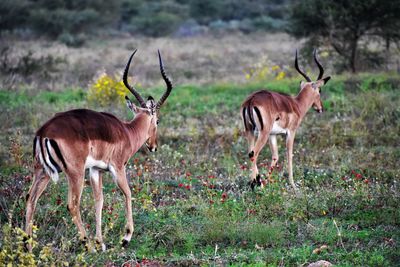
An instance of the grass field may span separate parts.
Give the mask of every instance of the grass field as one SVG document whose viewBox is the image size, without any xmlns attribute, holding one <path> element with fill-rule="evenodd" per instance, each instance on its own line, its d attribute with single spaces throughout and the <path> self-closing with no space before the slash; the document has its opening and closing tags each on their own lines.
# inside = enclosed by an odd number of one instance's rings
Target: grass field
<svg viewBox="0 0 400 267">
<path fill-rule="evenodd" d="M 399 238 L 400 234 L 399 146 L 400 118 L 400 80 L 397 75 L 365 74 L 357 76 L 335 76 L 322 92 L 327 112 L 320 114 L 310 111 L 300 129 L 295 142 L 294 176 L 301 193 L 298 197 L 291 192 L 286 179 L 284 147 L 280 139 L 280 167 L 272 174 L 276 182 L 252 192 L 247 185 L 249 174 L 246 142 L 241 133 L 242 127 L 239 111 L 241 101 L 251 92 L 258 88 L 267 88 L 294 94 L 298 91 L 298 79 L 258 81 L 240 85 L 221 83 L 201 87 L 192 85 L 176 86 L 162 112 L 159 129 L 160 149 L 152 155 L 143 148 L 128 163 L 128 175 L 133 193 L 135 231 L 133 239 L 125 251 L 118 246 L 123 235 L 125 221 L 122 195 L 108 174 L 104 178 L 105 199 L 103 221 L 103 231 L 108 249 L 105 253 L 88 252 L 80 245 L 76 229 L 66 208 L 67 186 L 64 178 L 57 184 L 52 183 L 40 199 L 35 219 L 37 228 L 33 255 L 22 251 L 23 233 L 17 229 L 23 226 L 25 195 L 31 183 L 31 142 L 35 129 L 56 112 L 76 107 L 86 107 L 110 111 L 122 118 L 132 118 L 123 104 L 100 108 L 86 100 L 86 89 L 68 89 L 58 92 L 44 92 L 34 95 L 29 91 L 0 91 L 2 141 L 0 184 L 0 216 L 2 229 L 0 243 L 0 262 L 21 265 L 34 261 L 43 267 L 52 263 L 59 265 L 155 266 L 160 265 L 180 266 L 203 265 L 301 266 L 320 260 L 326 260 L 338 266 L 396 266 L 400 260 Z M 84 188 L 81 209 L 90 236 L 94 238 L 94 205 L 90 185 Z M 261 174 L 267 174 L 270 152 L 266 147 L 261 156 Z M 145 89 L 147 93 L 159 96 L 164 88 Z"/>
</svg>

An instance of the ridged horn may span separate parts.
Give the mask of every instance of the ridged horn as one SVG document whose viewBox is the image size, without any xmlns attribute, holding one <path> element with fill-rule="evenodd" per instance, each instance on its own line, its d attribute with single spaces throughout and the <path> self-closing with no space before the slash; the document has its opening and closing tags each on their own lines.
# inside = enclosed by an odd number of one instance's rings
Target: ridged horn
<svg viewBox="0 0 400 267">
<path fill-rule="evenodd" d="M 163 78 L 165 82 L 167 87 L 166 91 L 157 103 L 156 108 L 159 109 L 161 109 L 160 108 L 168 97 L 173 88 L 172 83 L 169 77 L 166 75 L 162 59 L 160 51 L 158 50 L 159 63 L 160 67 L 160 71 Z"/>
<path fill-rule="evenodd" d="M 127 78 L 131 61 L 133 57 L 137 51 L 137 49 L 135 49 L 128 61 L 123 74 L 123 82 L 124 84 L 135 97 L 138 101 L 141 107 L 146 108 L 146 104 L 145 102 L 138 92 L 130 85 L 129 86 L 128 80 Z"/>
<path fill-rule="evenodd" d="M 323 77 L 324 71 L 324 70 L 322 66 L 318 60 L 316 55 L 317 53 L 317 51 L 318 50 L 314 49 L 313 56 L 314 56 L 314 60 L 317 65 L 319 69 L 319 74 L 317 80 L 319 80 Z"/>
<path fill-rule="evenodd" d="M 309 82 L 311 82 L 311 80 L 305 73 L 301 71 L 298 65 L 298 53 L 296 48 L 295 61 L 295 67 L 298 72 Z"/>
</svg>

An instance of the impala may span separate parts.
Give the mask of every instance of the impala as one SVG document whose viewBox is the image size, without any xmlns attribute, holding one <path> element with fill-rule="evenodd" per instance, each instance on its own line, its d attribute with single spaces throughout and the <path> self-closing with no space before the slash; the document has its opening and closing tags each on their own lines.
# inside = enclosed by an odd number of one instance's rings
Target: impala
<svg viewBox="0 0 400 267">
<path fill-rule="evenodd" d="M 103 199 L 102 184 L 102 172 L 110 171 L 114 180 L 125 196 L 126 231 L 121 244 L 125 248 L 131 239 L 133 232 L 133 224 L 130 187 L 127 180 L 125 167 L 130 157 L 136 153 L 144 143 L 150 151 L 157 151 L 157 127 L 159 110 L 169 95 L 172 89 L 171 81 L 165 72 L 160 52 L 158 54 L 161 74 L 168 88 L 157 103 L 150 95 L 146 102 L 140 95 L 128 82 L 127 77 L 131 61 L 136 52 L 136 49 L 128 60 L 123 76 L 123 82 L 139 103 L 140 107 L 135 105 L 126 95 L 127 106 L 136 115 L 132 121 L 126 122 L 121 121 L 112 114 L 84 109 L 72 110 L 57 114 L 37 130 L 33 143 L 34 165 L 34 180 L 27 196 L 26 219 L 26 226 L 25 230 L 28 236 L 32 236 L 32 224 L 36 203 L 48 184 L 51 177 L 56 183 L 60 172 L 64 172 L 68 182 L 68 203 L 67 207 L 78 230 L 80 239 L 86 243 L 87 237 L 80 213 L 80 203 L 84 182 L 85 170 L 89 168 L 90 180 L 95 202 L 96 236 L 96 244 L 105 250 L 101 231 Z M 28 245 L 28 250 L 33 249 Z"/>
<path fill-rule="evenodd" d="M 293 180 L 292 162 L 293 154 L 293 145 L 296 131 L 308 110 L 312 107 L 319 113 L 323 112 L 323 106 L 320 97 L 320 88 L 327 83 L 330 77 L 323 78 L 324 71 L 316 56 L 316 51 L 314 51 L 314 60 L 319 69 L 319 74 L 316 81 L 312 81 L 298 66 L 298 58 L 296 49 L 295 64 L 295 68 L 307 81 L 300 84 L 300 92 L 295 97 L 280 93 L 265 90 L 261 90 L 253 93 L 244 101 L 241 107 L 241 112 L 245 130 L 245 135 L 249 145 L 249 157 L 252 162 L 252 171 L 250 184 L 252 189 L 256 186 L 263 186 L 257 167 L 257 160 L 260 152 L 269 139 L 269 144 L 272 154 L 272 160 L 270 166 L 270 171 L 267 178 L 271 181 L 271 172 L 277 163 L 279 158 L 278 154 L 277 135 L 282 134 L 286 135 L 286 149 L 288 176 L 291 185 L 295 191 L 297 189 Z"/>
</svg>

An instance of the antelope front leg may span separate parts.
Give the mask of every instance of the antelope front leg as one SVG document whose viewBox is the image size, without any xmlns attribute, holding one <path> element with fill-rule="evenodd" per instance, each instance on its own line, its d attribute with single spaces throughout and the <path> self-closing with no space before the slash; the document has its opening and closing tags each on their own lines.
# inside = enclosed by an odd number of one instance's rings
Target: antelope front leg
<svg viewBox="0 0 400 267">
<path fill-rule="evenodd" d="M 106 251 L 106 247 L 103 241 L 102 234 L 102 215 L 103 201 L 102 178 L 102 174 L 99 170 L 92 168 L 90 170 L 90 180 L 92 188 L 95 201 L 95 207 L 96 213 L 95 211 L 96 223 L 96 241 L 97 245 L 101 246 L 102 251 Z"/>
<path fill-rule="evenodd" d="M 297 190 L 293 178 L 292 162 L 293 156 L 293 143 L 294 145 L 295 132 L 289 132 L 287 133 L 286 142 L 287 152 L 287 156 L 288 166 L 287 164 L 288 172 L 288 178 L 291 185 L 295 191 Z"/>
<path fill-rule="evenodd" d="M 127 223 L 126 226 L 126 234 L 123 239 L 122 244 L 123 247 L 127 247 L 130 240 L 131 240 L 134 228 L 133 223 L 132 208 L 131 191 L 126 177 L 126 173 L 124 168 L 120 168 L 120 169 L 112 171 L 113 174 L 115 178 L 117 184 L 123 193 L 125 197 L 125 210 Z"/>
</svg>

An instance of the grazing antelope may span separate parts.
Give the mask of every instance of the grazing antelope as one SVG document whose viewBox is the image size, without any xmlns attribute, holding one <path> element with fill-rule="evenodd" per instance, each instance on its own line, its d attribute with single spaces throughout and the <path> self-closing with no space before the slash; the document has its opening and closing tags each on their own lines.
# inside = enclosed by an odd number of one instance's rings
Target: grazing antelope
<svg viewBox="0 0 400 267">
<path fill-rule="evenodd" d="M 105 246 L 103 242 L 101 227 L 101 220 L 103 203 L 102 180 L 102 172 L 110 171 L 114 180 L 125 196 L 126 232 L 121 245 L 125 248 L 132 237 L 134 225 L 132 215 L 131 192 L 127 180 L 125 167 L 130 157 L 135 154 L 144 143 L 151 152 L 157 151 L 157 127 L 159 110 L 169 95 L 172 89 L 171 79 L 165 73 L 160 51 L 158 54 L 161 74 L 168 88 L 157 103 L 150 95 L 146 102 L 128 82 L 127 76 L 131 61 L 137 50 L 135 50 L 127 63 L 123 76 L 123 81 L 125 85 L 135 97 L 141 106 L 136 106 L 126 95 L 127 107 L 136 114 L 133 120 L 129 122 L 123 122 L 111 114 L 84 109 L 72 110 L 57 114 L 37 130 L 33 143 L 34 163 L 34 180 L 27 196 L 26 219 L 26 232 L 28 236 L 32 235 L 32 222 L 36 204 L 51 178 L 56 182 L 60 172 L 65 172 L 68 183 L 68 209 L 79 232 L 80 238 L 83 242 L 87 240 L 80 213 L 80 202 L 84 183 L 85 169 L 89 169 L 90 179 L 95 201 L 96 233 L 96 243 L 105 251 Z"/>
<path fill-rule="evenodd" d="M 287 164 L 289 181 L 294 190 L 296 187 L 293 180 L 292 164 L 293 152 L 293 145 L 296 131 L 308 110 L 312 107 L 319 113 L 323 112 L 323 106 L 320 97 L 320 87 L 327 83 L 330 77 L 323 78 L 324 71 L 316 56 L 316 51 L 314 51 L 314 60 L 319 69 L 319 74 L 317 80 L 313 82 L 298 66 L 298 58 L 296 49 L 295 64 L 295 68 L 306 80 L 306 82 L 301 81 L 299 94 L 295 97 L 280 93 L 265 90 L 261 90 L 251 94 L 243 103 L 241 107 L 241 112 L 245 130 L 245 135 L 248 141 L 249 147 L 249 157 L 252 162 L 252 172 L 250 185 L 253 190 L 256 185 L 263 186 L 257 167 L 257 159 L 261 150 L 269 139 L 269 143 L 272 154 L 272 161 L 270 167 L 269 179 L 271 179 L 271 172 L 278 161 L 278 152 L 277 139 L 276 135 L 281 134 L 286 135 L 286 148 Z M 256 139 L 256 130 L 259 136 Z"/>
</svg>

